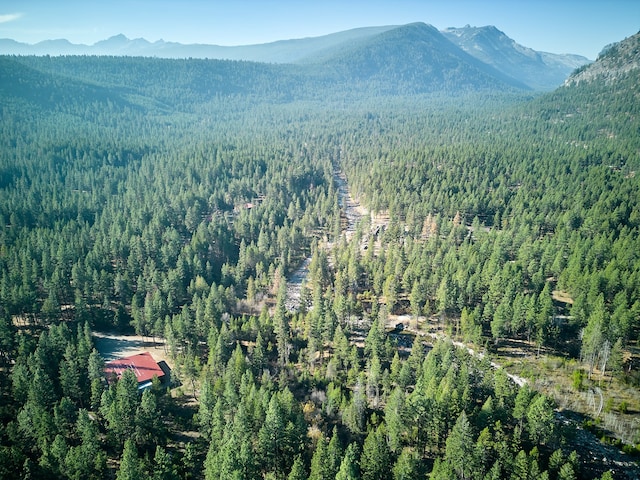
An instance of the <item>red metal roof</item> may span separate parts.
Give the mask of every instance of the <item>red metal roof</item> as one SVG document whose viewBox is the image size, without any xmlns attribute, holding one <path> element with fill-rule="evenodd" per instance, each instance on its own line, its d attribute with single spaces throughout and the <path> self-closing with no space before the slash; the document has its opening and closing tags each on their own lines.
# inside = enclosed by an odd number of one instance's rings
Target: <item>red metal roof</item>
<svg viewBox="0 0 640 480">
<path fill-rule="evenodd" d="M 111 361 L 105 364 L 105 373 L 107 378 L 115 374 L 119 379 L 124 371 L 128 369 L 132 370 L 135 374 L 139 383 L 150 381 L 155 374 L 160 379 L 164 376 L 164 372 L 158 365 L 149 352 L 144 352 L 139 354 Z"/>
</svg>

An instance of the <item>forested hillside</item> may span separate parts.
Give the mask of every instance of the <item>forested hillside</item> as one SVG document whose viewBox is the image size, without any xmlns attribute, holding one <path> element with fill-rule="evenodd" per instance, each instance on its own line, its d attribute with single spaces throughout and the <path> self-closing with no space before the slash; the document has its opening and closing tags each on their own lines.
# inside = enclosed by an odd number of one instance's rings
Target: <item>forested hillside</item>
<svg viewBox="0 0 640 480">
<path fill-rule="evenodd" d="M 1 57 L 0 62 L 0 478 L 308 479 L 591 478 L 637 478 L 640 305 L 639 70 L 624 69 L 613 79 L 575 82 L 543 96 L 532 96 L 454 62 L 453 71 L 424 83 L 410 72 L 394 79 L 381 44 L 378 50 L 341 52 L 329 68 L 220 61 L 101 57 Z M 174 384 L 154 384 L 140 394 L 134 374 L 108 385 L 92 331 L 142 335 L 165 342 Z M 288 279 L 308 262 L 299 308 L 287 308 Z M 356 77 L 346 59 L 358 58 L 376 70 Z M 347 201 L 358 206 L 358 215 L 346 211 Z M 405 57 L 392 65 L 410 66 Z"/>
</svg>

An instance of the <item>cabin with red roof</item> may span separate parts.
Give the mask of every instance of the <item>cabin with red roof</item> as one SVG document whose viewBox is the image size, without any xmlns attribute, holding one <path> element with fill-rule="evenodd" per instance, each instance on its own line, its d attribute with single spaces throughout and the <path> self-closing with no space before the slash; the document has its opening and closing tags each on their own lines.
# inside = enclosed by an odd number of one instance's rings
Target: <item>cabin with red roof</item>
<svg viewBox="0 0 640 480">
<path fill-rule="evenodd" d="M 149 352 L 144 352 L 139 354 L 113 360 L 105 364 L 105 374 L 108 382 L 114 379 L 119 379 L 124 371 L 128 369 L 133 371 L 138 381 L 138 389 L 141 390 L 151 386 L 152 377 L 157 376 L 160 381 L 164 380 L 166 373 L 161 367 L 153 358 Z"/>
</svg>

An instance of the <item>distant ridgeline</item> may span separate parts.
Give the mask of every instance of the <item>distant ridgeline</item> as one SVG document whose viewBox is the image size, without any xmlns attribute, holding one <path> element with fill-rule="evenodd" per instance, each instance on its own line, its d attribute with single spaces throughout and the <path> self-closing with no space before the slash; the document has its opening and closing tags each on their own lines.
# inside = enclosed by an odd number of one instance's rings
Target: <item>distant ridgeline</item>
<svg viewBox="0 0 640 480">
<path fill-rule="evenodd" d="M 280 41 L 266 44 L 230 47 L 211 45 L 185 45 L 161 40 L 151 43 L 143 39 L 130 40 L 121 34 L 90 46 L 72 44 L 65 40 L 53 40 L 31 45 L 0 38 L 0 53 L 19 55 L 94 55 L 169 58 L 201 58 L 248 61 L 275 64 L 315 65 L 314 75 L 328 76 L 327 71 L 339 66 L 338 72 L 352 79 L 372 78 L 379 80 L 391 73 L 396 87 L 389 84 L 379 85 L 386 93 L 395 92 L 416 93 L 445 87 L 456 92 L 456 83 L 466 88 L 495 87 L 501 82 L 517 87 L 538 90 L 550 90 L 559 86 L 573 70 L 590 62 L 587 58 L 576 55 L 560 55 L 534 51 L 518 44 L 494 27 L 477 27 L 451 28 L 439 33 L 433 26 L 418 23 L 400 26 L 366 27 L 319 37 Z"/>
</svg>

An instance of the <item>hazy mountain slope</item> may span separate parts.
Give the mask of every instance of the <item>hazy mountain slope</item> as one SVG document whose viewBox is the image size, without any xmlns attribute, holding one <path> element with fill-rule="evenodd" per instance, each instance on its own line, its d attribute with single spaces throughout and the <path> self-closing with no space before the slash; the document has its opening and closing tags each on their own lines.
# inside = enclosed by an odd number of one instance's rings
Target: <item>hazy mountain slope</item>
<svg viewBox="0 0 640 480">
<path fill-rule="evenodd" d="M 525 85 L 507 76 L 467 54 L 443 36 L 435 27 L 421 23 L 417 23 L 399 27 L 325 52 L 315 59 L 315 63 L 334 70 L 350 81 L 390 82 L 387 86 L 391 92 L 422 92 L 439 90 L 494 89 L 516 88 L 527 89 Z"/>
<path fill-rule="evenodd" d="M 570 85 L 585 82 L 592 82 L 597 80 L 601 80 L 608 84 L 620 78 L 629 73 L 640 69 L 640 32 L 636 34 L 612 45 L 606 47 L 599 55 L 597 61 L 580 69 L 567 79 L 566 84 Z"/>
<path fill-rule="evenodd" d="M 294 86 L 301 83 L 301 76 L 290 66 L 238 61 L 193 59 L 189 60 L 105 56 L 31 57 L 15 57 L 15 62 L 47 78 L 60 79 L 67 82 L 91 86 L 110 92 L 133 103 L 154 108 L 158 107 L 165 111 L 192 111 L 205 102 L 217 97 L 239 98 L 243 97 L 258 102 L 266 102 L 278 99 L 290 100 Z"/>
<path fill-rule="evenodd" d="M 271 64 L 243 61 L 191 59 L 165 59 L 123 56 L 109 56 L 13 57 L 14 61 L 39 72 L 48 73 L 54 78 L 62 77 L 113 91 L 121 98 L 134 102 L 192 111 L 205 102 L 220 96 L 244 97 L 249 102 L 291 102 L 301 100 L 347 99 L 361 101 L 388 95 L 410 95 L 424 93 L 449 95 L 472 91 L 508 92 L 527 90 L 526 86 L 515 81 L 462 51 L 433 27 L 421 23 L 396 28 L 341 44 L 342 48 L 323 49 L 331 55 L 317 55 L 318 64 Z M 124 46 L 129 43 L 123 38 L 110 40 Z"/>
<path fill-rule="evenodd" d="M 66 110 L 73 109 L 80 105 L 96 102 L 107 102 L 120 105 L 128 105 L 127 101 L 123 96 L 121 91 L 98 84 L 68 77 L 52 71 L 45 71 L 25 63 L 16 58 L 0 56 L 0 98 L 5 102 L 17 102 L 25 104 L 30 108 L 41 108 L 59 110 Z M 40 57 L 40 62 L 44 63 L 45 59 Z M 39 57 L 31 57 L 35 59 Z"/>
<path fill-rule="evenodd" d="M 442 32 L 445 36 L 469 54 L 522 82 L 535 90 L 551 90 L 560 86 L 572 71 L 581 66 L 591 61 L 587 58 L 577 55 L 558 55 L 534 50 L 520 45 L 493 26 L 477 27 L 466 26 L 462 28 L 449 28 Z"/>
</svg>

